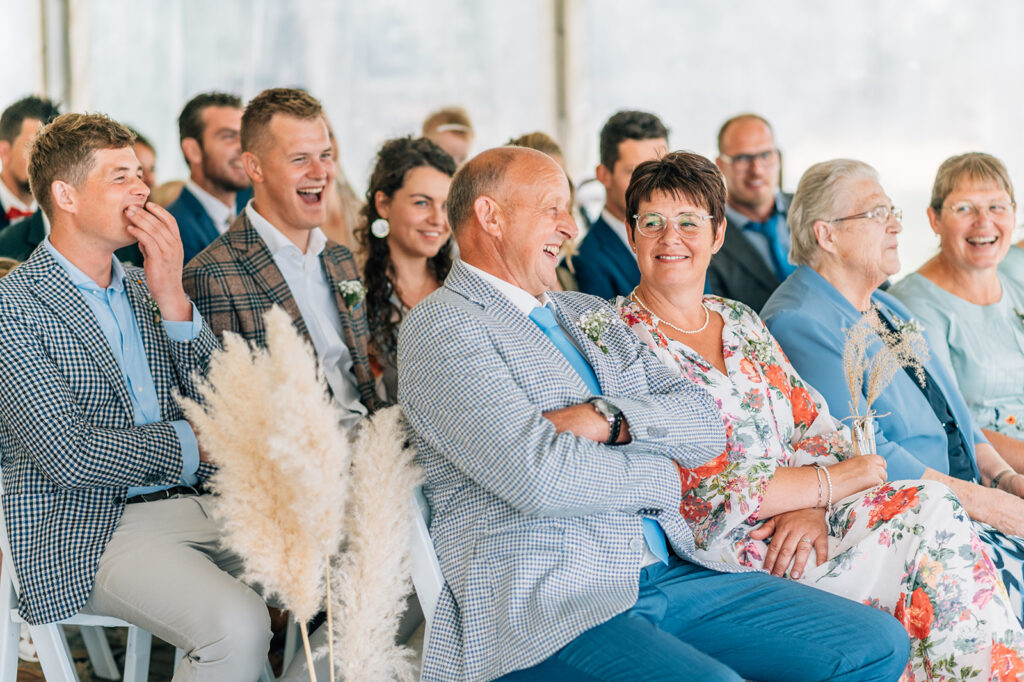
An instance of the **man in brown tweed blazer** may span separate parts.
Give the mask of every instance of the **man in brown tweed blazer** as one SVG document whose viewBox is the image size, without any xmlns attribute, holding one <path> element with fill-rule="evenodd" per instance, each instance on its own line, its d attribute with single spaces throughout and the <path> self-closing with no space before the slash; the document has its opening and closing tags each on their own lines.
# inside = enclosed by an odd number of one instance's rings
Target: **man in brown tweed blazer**
<svg viewBox="0 0 1024 682">
<path fill-rule="evenodd" d="M 265 344 L 264 312 L 276 303 L 290 313 L 298 330 L 315 347 L 336 400 L 350 411 L 351 423 L 381 406 L 368 360 L 367 345 L 369 333 L 363 305 L 348 306 L 339 284 L 360 278 L 352 254 L 343 246 L 327 240 L 318 227 L 326 217 L 324 189 L 333 181 L 335 170 L 331 155 L 331 146 L 319 102 L 301 90 L 277 88 L 264 91 L 248 104 L 241 125 L 243 164 L 253 182 L 254 198 L 227 231 L 191 261 L 183 271 L 184 288 L 217 335 L 230 330 L 259 345 Z"/>
</svg>

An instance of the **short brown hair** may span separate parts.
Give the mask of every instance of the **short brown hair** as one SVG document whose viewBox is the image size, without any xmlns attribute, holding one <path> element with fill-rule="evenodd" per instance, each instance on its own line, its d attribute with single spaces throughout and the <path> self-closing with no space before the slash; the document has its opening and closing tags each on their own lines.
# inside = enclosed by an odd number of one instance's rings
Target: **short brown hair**
<svg viewBox="0 0 1024 682">
<path fill-rule="evenodd" d="M 305 91 L 292 88 L 272 88 L 263 91 L 249 102 L 244 111 L 241 124 L 241 143 L 243 151 L 253 152 L 264 143 L 271 120 L 276 113 L 304 120 L 314 119 L 323 117 L 323 111 L 320 102 Z"/>
<path fill-rule="evenodd" d="M 655 192 L 661 192 L 677 198 L 685 197 L 704 208 L 712 216 L 713 234 L 717 235 L 725 217 L 726 190 L 722 173 L 714 163 L 705 157 L 690 151 L 675 151 L 657 159 L 642 163 L 635 168 L 626 191 L 626 221 L 631 233 L 635 228 L 635 221 L 632 216 L 638 214 L 640 202 L 649 200 Z"/>
<path fill-rule="evenodd" d="M 422 135 L 428 137 L 437 131 L 440 126 L 447 126 L 447 131 L 466 137 L 474 135 L 474 130 L 468 114 L 463 107 L 452 106 L 444 108 L 430 114 L 425 120 L 422 127 Z"/>
<path fill-rule="evenodd" d="M 53 182 L 59 180 L 78 187 L 84 183 L 94 163 L 95 152 L 104 149 L 120 149 L 132 146 L 137 138 L 130 129 L 102 114 L 90 114 L 69 113 L 60 116 L 40 130 L 31 147 L 28 168 L 28 174 L 31 191 L 42 210 L 52 220 L 54 216 L 52 196 L 50 190 Z"/>
<path fill-rule="evenodd" d="M 991 183 L 1006 191 L 1012 202 L 1015 202 L 1013 186 L 1005 165 L 997 158 L 989 154 L 978 152 L 971 152 L 947 158 L 939 167 L 934 181 L 930 204 L 933 210 L 940 212 L 946 198 L 963 182 L 984 183 Z"/>
</svg>

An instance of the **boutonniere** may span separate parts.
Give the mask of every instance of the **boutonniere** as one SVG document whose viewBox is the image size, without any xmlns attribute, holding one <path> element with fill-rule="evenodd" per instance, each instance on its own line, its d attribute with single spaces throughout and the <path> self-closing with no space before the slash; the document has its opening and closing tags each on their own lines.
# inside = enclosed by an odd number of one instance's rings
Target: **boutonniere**
<svg viewBox="0 0 1024 682">
<path fill-rule="evenodd" d="M 1024 326 L 1024 312 L 1023 312 L 1018 308 L 1014 308 L 1014 311 L 1019 321 L 1021 322 L 1022 326 Z"/>
<path fill-rule="evenodd" d="M 365 298 L 366 290 L 360 279 L 353 279 L 339 282 L 336 286 L 342 295 L 349 310 L 350 315 Z"/>
<path fill-rule="evenodd" d="M 919 335 L 924 333 L 924 326 L 917 320 L 913 318 L 905 320 L 894 314 L 892 316 L 894 326 L 899 334 L 903 336 L 910 335 Z M 1019 311 L 1017 315 L 1022 315 Z"/>
<path fill-rule="evenodd" d="M 585 333 L 587 337 L 599 347 L 605 354 L 609 353 L 608 347 L 600 338 L 605 329 L 611 320 L 611 314 L 605 310 L 599 309 L 584 313 L 580 316 L 577 322 L 578 327 Z"/>
<path fill-rule="evenodd" d="M 159 307 L 154 297 L 147 290 L 146 297 L 146 304 L 150 311 L 156 324 L 160 323 L 162 318 Z M 145 286 L 141 279 L 136 279 L 137 283 L 145 289 Z"/>
</svg>

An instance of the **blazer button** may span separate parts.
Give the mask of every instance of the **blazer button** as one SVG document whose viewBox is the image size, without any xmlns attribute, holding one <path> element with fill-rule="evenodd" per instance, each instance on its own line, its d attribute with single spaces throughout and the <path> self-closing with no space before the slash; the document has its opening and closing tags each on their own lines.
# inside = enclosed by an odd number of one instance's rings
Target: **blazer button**
<svg viewBox="0 0 1024 682">
<path fill-rule="evenodd" d="M 665 429 L 661 427 L 653 426 L 649 426 L 647 430 L 648 436 L 655 437 L 663 437 L 665 434 Z"/>
<path fill-rule="evenodd" d="M 642 539 L 638 538 L 632 538 L 629 544 L 629 549 L 634 552 L 643 552 L 644 543 Z"/>
<path fill-rule="evenodd" d="M 113 503 L 116 507 L 116 505 L 120 505 L 125 503 L 125 498 L 122 496 L 115 496 L 113 499 Z"/>
</svg>

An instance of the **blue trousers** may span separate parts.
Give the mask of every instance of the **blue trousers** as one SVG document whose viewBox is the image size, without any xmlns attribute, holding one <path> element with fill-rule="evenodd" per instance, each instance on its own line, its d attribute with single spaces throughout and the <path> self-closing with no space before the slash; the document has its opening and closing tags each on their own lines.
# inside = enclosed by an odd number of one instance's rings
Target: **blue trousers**
<svg viewBox="0 0 1024 682">
<path fill-rule="evenodd" d="M 646 682 L 688 680 L 738 682 L 743 679 L 786 682 L 826 680 L 856 682 L 897 680 L 907 663 L 910 643 L 902 625 L 889 614 L 815 589 L 761 573 L 721 574 L 671 556 L 669 565 L 657 564 L 642 569 L 638 601 L 631 609 L 586 632 L 536 666 L 501 677 L 506 682 L 576 681 L 583 682 L 612 681 Z"/>
</svg>

